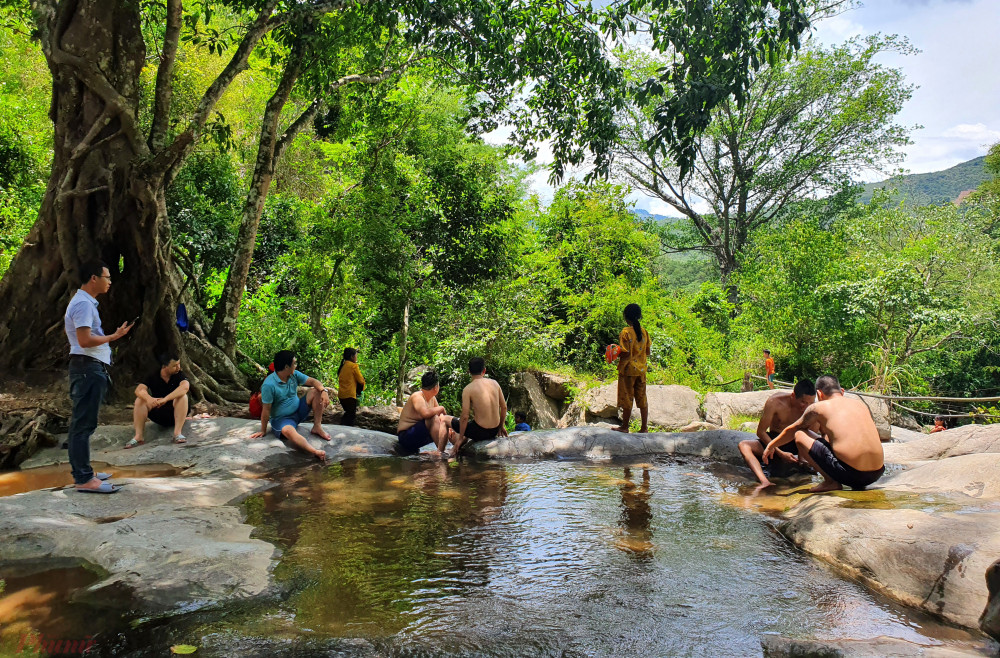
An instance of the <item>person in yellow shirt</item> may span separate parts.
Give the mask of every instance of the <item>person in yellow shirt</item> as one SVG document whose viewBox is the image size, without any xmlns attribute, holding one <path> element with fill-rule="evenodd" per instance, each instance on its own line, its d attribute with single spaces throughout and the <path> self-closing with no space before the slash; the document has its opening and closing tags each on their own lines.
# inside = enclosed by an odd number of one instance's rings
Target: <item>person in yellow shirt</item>
<svg viewBox="0 0 1000 658">
<path fill-rule="evenodd" d="M 647 358 L 651 351 L 651 342 L 647 331 L 640 326 L 642 315 L 640 306 L 634 303 L 626 306 L 622 316 L 628 325 L 620 333 L 619 346 L 617 404 L 622 410 L 622 425 L 613 429 L 621 432 L 628 433 L 633 404 L 639 408 L 641 417 L 641 433 L 648 432 L 648 404 L 646 394 Z"/>
<path fill-rule="evenodd" d="M 349 347 L 344 349 L 342 361 L 338 370 L 339 387 L 338 396 L 339 401 L 344 410 L 341 425 L 354 426 L 356 422 L 356 414 L 358 406 L 358 397 L 364 389 L 365 381 L 358 364 L 358 350 Z"/>
</svg>

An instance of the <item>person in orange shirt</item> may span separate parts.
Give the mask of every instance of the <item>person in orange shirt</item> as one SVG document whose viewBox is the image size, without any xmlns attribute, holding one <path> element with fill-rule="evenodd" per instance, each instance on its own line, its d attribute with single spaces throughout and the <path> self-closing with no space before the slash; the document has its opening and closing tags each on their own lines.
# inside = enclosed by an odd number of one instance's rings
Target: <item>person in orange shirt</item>
<svg viewBox="0 0 1000 658">
<path fill-rule="evenodd" d="M 338 399 L 344 411 L 340 424 L 353 427 L 356 423 L 356 414 L 358 406 L 358 396 L 363 390 L 365 381 L 358 364 L 358 350 L 349 347 L 344 349 L 342 361 L 338 371 Z"/>
<path fill-rule="evenodd" d="M 648 404 L 646 394 L 647 358 L 651 351 L 651 342 L 647 331 L 640 326 L 642 315 L 640 306 L 633 303 L 624 308 L 623 317 L 628 325 L 621 332 L 619 342 L 620 349 L 618 370 L 617 404 L 622 410 L 622 425 L 613 429 L 628 434 L 633 404 L 639 408 L 641 416 L 641 433 L 648 432 Z"/>
<path fill-rule="evenodd" d="M 769 389 L 775 389 L 774 382 L 775 366 L 774 361 L 771 356 L 770 350 L 764 348 L 763 353 L 765 359 L 766 377 L 767 384 Z"/>
</svg>

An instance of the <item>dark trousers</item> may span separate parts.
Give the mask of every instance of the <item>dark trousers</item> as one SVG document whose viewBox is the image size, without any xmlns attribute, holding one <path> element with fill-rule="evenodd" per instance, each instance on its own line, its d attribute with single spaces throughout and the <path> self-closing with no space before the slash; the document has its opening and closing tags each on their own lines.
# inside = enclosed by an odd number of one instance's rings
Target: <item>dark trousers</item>
<svg viewBox="0 0 1000 658">
<path fill-rule="evenodd" d="M 73 404 L 68 436 L 68 450 L 73 479 L 76 484 L 86 484 L 95 476 L 90 463 L 90 438 L 97 426 L 99 409 L 109 387 L 110 380 L 103 363 L 93 359 L 72 357 L 69 364 L 70 396 Z"/>
<path fill-rule="evenodd" d="M 356 422 L 356 416 L 358 405 L 358 400 L 355 398 L 339 398 L 339 401 L 344 410 L 344 413 L 340 422 L 341 425 L 350 426 L 355 426 Z"/>
</svg>

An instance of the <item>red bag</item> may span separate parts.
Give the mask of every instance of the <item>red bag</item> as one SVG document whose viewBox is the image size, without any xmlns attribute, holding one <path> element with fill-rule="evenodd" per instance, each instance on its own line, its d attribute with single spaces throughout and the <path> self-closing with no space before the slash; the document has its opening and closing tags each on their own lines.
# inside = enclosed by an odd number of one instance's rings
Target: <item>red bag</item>
<svg viewBox="0 0 1000 658">
<path fill-rule="evenodd" d="M 616 344 L 611 344 L 606 347 L 605 354 L 605 358 L 608 364 L 612 363 L 619 358 L 620 352 L 620 346 Z"/>
<path fill-rule="evenodd" d="M 251 417 L 255 419 L 260 419 L 262 414 L 263 409 L 261 395 L 260 391 L 253 393 L 249 401 L 249 409 Z"/>
</svg>

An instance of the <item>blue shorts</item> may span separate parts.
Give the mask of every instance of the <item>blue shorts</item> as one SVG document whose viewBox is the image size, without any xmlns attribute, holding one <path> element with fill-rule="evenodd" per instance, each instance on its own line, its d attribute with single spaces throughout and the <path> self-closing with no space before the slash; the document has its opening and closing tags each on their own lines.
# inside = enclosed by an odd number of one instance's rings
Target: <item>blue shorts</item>
<svg viewBox="0 0 1000 658">
<path fill-rule="evenodd" d="M 298 408 L 293 416 L 289 416 L 278 419 L 271 419 L 270 424 L 276 438 L 287 440 L 282 435 L 282 429 L 287 426 L 296 426 L 307 419 L 312 411 L 306 399 L 306 395 L 299 398 L 299 404 Z"/>
<path fill-rule="evenodd" d="M 766 381 L 770 383 L 773 383 L 774 379 L 774 373 L 771 373 L 766 375 Z"/>
<path fill-rule="evenodd" d="M 397 433 L 401 449 L 405 452 L 414 453 L 419 451 L 423 446 L 433 442 L 430 432 L 425 421 L 421 421 L 408 428 Z"/>
</svg>

